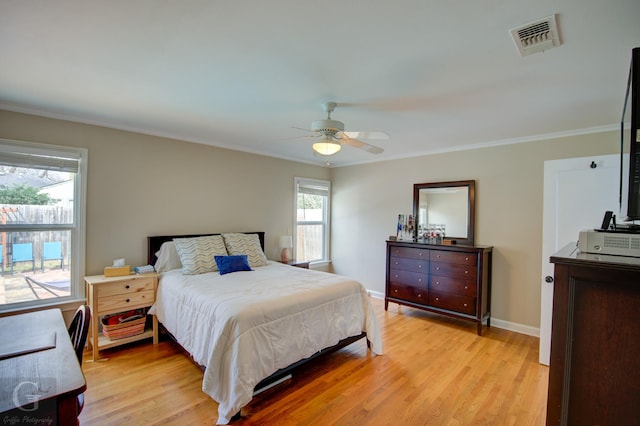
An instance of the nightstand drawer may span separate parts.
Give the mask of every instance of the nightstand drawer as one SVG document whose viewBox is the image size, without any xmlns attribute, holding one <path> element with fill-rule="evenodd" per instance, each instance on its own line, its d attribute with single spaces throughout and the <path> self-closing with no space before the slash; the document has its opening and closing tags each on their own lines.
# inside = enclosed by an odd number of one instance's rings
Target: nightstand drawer
<svg viewBox="0 0 640 426">
<path fill-rule="evenodd" d="M 124 294 L 118 294 L 111 296 L 100 296 L 97 302 L 98 314 L 109 312 L 127 311 L 126 310 L 149 306 L 154 303 L 154 290 L 149 290 Z"/>
<path fill-rule="evenodd" d="M 106 297 L 116 295 L 121 295 L 146 291 L 153 290 L 154 288 L 154 279 L 150 277 L 145 277 L 147 278 L 127 279 L 99 285 L 99 291 L 100 297 Z"/>
</svg>

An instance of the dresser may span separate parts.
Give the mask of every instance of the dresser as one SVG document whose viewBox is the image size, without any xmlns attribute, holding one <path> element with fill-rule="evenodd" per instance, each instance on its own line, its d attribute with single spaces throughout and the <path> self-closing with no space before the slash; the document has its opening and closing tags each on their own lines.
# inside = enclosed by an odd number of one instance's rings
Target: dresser
<svg viewBox="0 0 640 426">
<path fill-rule="evenodd" d="M 491 276 L 492 256 L 492 246 L 436 245 L 396 241 L 387 241 L 387 253 L 385 301 L 385 311 L 391 302 L 471 321 L 476 323 L 478 336 L 482 334 L 482 324 L 486 319 L 486 325 L 490 326 Z"/>
<path fill-rule="evenodd" d="M 88 341 L 92 349 L 93 361 L 97 360 L 99 356 L 99 350 L 113 347 L 152 337 L 154 344 L 158 343 L 158 323 L 156 315 L 152 315 L 152 325 L 150 329 L 146 329 L 143 333 L 120 339 L 111 340 L 99 332 L 99 325 L 102 316 L 136 309 L 149 307 L 155 302 L 158 274 L 148 274 L 107 277 L 99 275 L 85 277 L 86 291 L 88 302 L 92 312 L 91 324 Z"/>
<path fill-rule="evenodd" d="M 640 303 L 640 258 L 580 253 L 573 242 L 554 255 L 550 259 L 554 265 L 552 331 L 547 408 L 547 425 L 640 425 L 640 328 L 638 310 Z"/>
</svg>

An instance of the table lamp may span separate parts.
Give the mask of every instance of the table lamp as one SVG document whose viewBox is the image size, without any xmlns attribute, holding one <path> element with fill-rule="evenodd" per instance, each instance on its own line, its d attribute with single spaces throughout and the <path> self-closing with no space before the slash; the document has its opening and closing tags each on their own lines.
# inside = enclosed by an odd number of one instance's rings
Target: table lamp
<svg viewBox="0 0 640 426">
<path fill-rule="evenodd" d="M 279 241 L 279 245 L 282 249 L 281 254 L 281 260 L 283 263 L 287 263 L 290 259 L 289 258 L 289 250 L 292 246 L 292 237 L 290 236 L 281 236 Z"/>
</svg>

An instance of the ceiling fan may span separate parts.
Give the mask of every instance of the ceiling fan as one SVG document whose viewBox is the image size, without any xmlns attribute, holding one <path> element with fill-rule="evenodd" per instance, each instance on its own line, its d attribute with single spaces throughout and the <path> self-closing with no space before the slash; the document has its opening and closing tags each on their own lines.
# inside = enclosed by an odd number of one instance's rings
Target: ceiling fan
<svg viewBox="0 0 640 426">
<path fill-rule="evenodd" d="M 322 120 L 313 121 L 310 130 L 304 129 L 300 129 L 315 133 L 314 137 L 318 138 L 312 145 L 313 151 L 320 155 L 329 156 L 339 152 L 343 144 L 356 148 L 361 149 L 373 154 L 379 154 L 385 151 L 381 148 L 359 140 L 362 139 L 389 139 L 389 135 L 384 132 L 369 132 L 357 131 L 345 132 L 343 123 L 339 121 L 331 119 L 331 114 L 337 105 L 335 102 L 327 102 L 322 106 L 327 114 L 327 118 Z"/>
</svg>

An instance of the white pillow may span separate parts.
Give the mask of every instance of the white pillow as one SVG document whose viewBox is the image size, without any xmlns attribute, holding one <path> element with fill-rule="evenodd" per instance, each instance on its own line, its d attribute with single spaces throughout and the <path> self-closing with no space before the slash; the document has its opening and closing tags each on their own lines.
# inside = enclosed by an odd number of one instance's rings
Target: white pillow
<svg viewBox="0 0 640 426">
<path fill-rule="evenodd" d="M 230 233 L 228 234 L 223 234 L 225 245 L 229 255 L 247 255 L 249 264 L 253 268 L 267 265 L 268 263 L 267 259 L 261 247 L 259 238 L 257 234 Z"/>
<path fill-rule="evenodd" d="M 182 264 L 178 253 L 175 247 L 175 243 L 173 241 L 169 241 L 162 244 L 159 251 L 156 254 L 157 258 L 156 262 L 154 266 L 155 270 L 159 273 L 182 268 Z"/>
<path fill-rule="evenodd" d="M 209 272 L 213 272 L 218 270 L 214 257 L 215 255 L 223 256 L 227 255 L 224 241 L 221 235 L 208 236 L 189 238 L 174 238 L 175 247 L 179 255 L 183 268 L 183 274 L 188 275 L 194 275 Z"/>
</svg>

